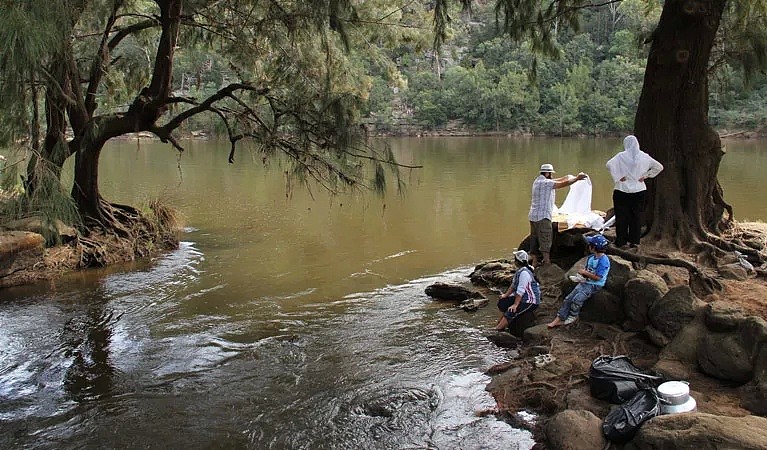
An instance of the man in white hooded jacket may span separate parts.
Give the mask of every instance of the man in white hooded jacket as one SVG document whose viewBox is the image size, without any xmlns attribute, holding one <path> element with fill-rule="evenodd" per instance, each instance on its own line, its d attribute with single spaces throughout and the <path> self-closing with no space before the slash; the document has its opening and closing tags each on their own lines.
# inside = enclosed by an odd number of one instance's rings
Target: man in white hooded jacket
<svg viewBox="0 0 767 450">
<path fill-rule="evenodd" d="M 663 166 L 657 161 L 641 150 L 637 138 L 630 134 L 624 140 L 624 151 L 620 152 L 608 161 L 606 165 L 615 183 L 613 194 L 616 234 L 615 245 L 619 247 L 631 246 L 635 248 L 639 246 L 641 233 L 642 215 L 645 199 L 646 189 L 645 180 L 656 176 L 663 170 Z"/>
</svg>

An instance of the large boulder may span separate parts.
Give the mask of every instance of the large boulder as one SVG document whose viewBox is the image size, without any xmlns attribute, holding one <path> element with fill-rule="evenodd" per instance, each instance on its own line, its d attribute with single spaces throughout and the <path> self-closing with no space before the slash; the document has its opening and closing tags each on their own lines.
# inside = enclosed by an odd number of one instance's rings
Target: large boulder
<svg viewBox="0 0 767 450">
<path fill-rule="evenodd" d="M 715 301 L 706 305 L 704 318 L 707 328 L 715 332 L 726 332 L 736 330 L 738 326 L 746 317 L 745 312 L 739 307 L 724 301 Z"/>
<path fill-rule="evenodd" d="M 649 311 L 649 320 L 652 327 L 659 331 L 669 338 L 673 338 L 681 329 L 695 317 L 694 300 L 695 300 L 692 292 L 688 286 L 678 286 L 671 289 L 661 298 L 652 305 Z"/>
<path fill-rule="evenodd" d="M 737 333 L 709 333 L 704 336 L 698 351 L 698 363 L 701 371 L 713 377 L 741 384 L 748 382 L 752 377 L 754 368 L 752 363 L 750 351 L 746 347 L 743 341 Z"/>
<path fill-rule="evenodd" d="M 565 271 L 561 268 L 555 264 L 549 264 L 538 267 L 535 272 L 540 281 L 543 286 L 553 286 L 561 283 L 565 275 Z"/>
<path fill-rule="evenodd" d="M 755 416 L 735 417 L 720 416 L 700 413 L 684 413 L 658 416 L 645 423 L 640 429 L 635 438 L 624 446 L 624 450 L 645 449 L 684 450 L 749 449 L 764 449 L 767 444 L 767 419 Z"/>
<path fill-rule="evenodd" d="M 740 396 L 741 394 L 741 406 L 755 414 L 762 415 L 762 416 L 767 415 L 767 382 L 758 382 L 750 383 L 741 387 Z"/>
<path fill-rule="evenodd" d="M 715 329 L 719 330 L 723 329 L 729 331 L 708 333 L 702 340 L 698 353 L 698 363 L 703 372 L 717 378 L 741 384 L 748 382 L 753 378 L 758 382 L 765 381 L 765 371 L 767 371 L 767 355 L 764 350 L 767 346 L 767 323 L 761 318 L 753 316 L 743 317 L 743 313 L 735 308 L 710 305 L 706 310 L 706 324 Z"/>
<path fill-rule="evenodd" d="M 601 289 L 586 301 L 580 314 L 581 318 L 586 321 L 620 325 L 624 320 L 625 316 L 621 298 L 606 289 Z"/>
<path fill-rule="evenodd" d="M 554 450 L 584 450 L 603 449 L 607 443 L 602 431 L 602 420 L 589 411 L 579 410 L 566 410 L 557 414 L 550 419 L 545 428 L 547 448 Z"/>
<path fill-rule="evenodd" d="M 755 363 L 755 358 L 767 344 L 767 322 L 760 317 L 752 316 L 748 316 L 739 323 L 737 331 L 740 339 L 743 343 L 744 347 L 748 351 L 753 363 Z"/>
<path fill-rule="evenodd" d="M 693 366 L 697 365 L 699 351 L 699 347 L 704 338 L 710 333 L 706 328 L 699 314 L 695 319 L 686 325 L 675 335 L 673 339 L 664 344 L 660 356 L 662 358 L 676 360 L 684 362 Z M 661 332 L 661 338 L 666 337 Z"/>
<path fill-rule="evenodd" d="M 533 345 L 538 345 L 542 344 L 547 343 L 551 340 L 551 331 L 546 324 L 541 324 L 525 329 L 523 333 L 523 340 L 526 344 Z"/>
<path fill-rule="evenodd" d="M 625 285 L 623 291 L 623 306 L 626 320 L 623 326 L 626 331 L 639 331 L 645 328 L 649 323 L 649 318 L 648 316 L 650 307 L 667 293 L 669 289 L 664 279 L 660 276 L 648 270 L 640 270 L 636 272 L 636 277 L 628 280 Z"/>
</svg>

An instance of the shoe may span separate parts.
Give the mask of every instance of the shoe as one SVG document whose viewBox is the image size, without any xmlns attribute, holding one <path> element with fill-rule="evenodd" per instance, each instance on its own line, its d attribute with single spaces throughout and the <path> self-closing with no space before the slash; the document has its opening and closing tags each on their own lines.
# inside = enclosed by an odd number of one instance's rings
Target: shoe
<svg viewBox="0 0 767 450">
<path fill-rule="evenodd" d="M 534 357 L 534 364 L 536 368 L 541 368 L 555 361 L 556 359 L 553 355 L 546 353 L 548 354 L 544 354 L 540 355 Z"/>
<path fill-rule="evenodd" d="M 570 316 L 564 321 L 564 325 L 570 325 L 576 322 L 577 322 L 578 318 L 577 316 Z"/>
</svg>

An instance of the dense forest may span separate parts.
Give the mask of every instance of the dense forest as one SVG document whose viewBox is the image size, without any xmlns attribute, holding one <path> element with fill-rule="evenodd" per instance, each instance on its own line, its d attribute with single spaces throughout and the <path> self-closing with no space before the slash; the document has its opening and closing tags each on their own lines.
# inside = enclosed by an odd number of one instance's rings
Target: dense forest
<svg viewBox="0 0 767 450">
<path fill-rule="evenodd" d="M 349 57 L 365 68 L 370 78 L 365 121 L 378 133 L 465 132 L 560 135 L 607 135 L 627 132 L 632 129 L 647 60 L 647 39 L 658 21 L 661 5 L 650 7 L 643 0 L 628 0 L 583 12 L 578 33 L 564 26 L 556 35 L 556 57 L 543 57 L 528 43 L 517 43 L 500 33 L 493 4 L 476 4 L 472 10 L 456 16 L 451 25 L 449 38 L 437 52 L 432 46 L 433 32 L 429 12 L 418 5 L 397 10 L 397 26 L 377 35 L 378 40 L 368 43 L 374 50 L 352 52 Z M 767 126 L 767 76 L 763 73 L 745 74 L 741 65 L 731 64 L 722 56 L 711 62 L 709 116 L 713 126 L 726 133 L 749 131 L 764 133 Z M 214 92 L 235 76 L 214 52 L 188 48 L 180 53 L 175 71 L 176 88 L 183 93 L 202 96 Z M 189 123 L 190 130 L 224 133 L 214 117 L 199 117 Z"/>
</svg>

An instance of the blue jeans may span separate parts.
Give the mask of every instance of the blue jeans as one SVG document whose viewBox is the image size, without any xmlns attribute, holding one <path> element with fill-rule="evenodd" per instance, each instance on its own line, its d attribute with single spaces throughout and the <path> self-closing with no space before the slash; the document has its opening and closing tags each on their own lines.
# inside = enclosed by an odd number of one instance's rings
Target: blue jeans
<svg viewBox="0 0 767 450">
<path fill-rule="evenodd" d="M 557 316 L 564 321 L 570 316 L 578 317 L 584 302 L 603 287 L 587 283 L 580 283 L 566 297 L 562 306 L 558 311 Z"/>
</svg>

